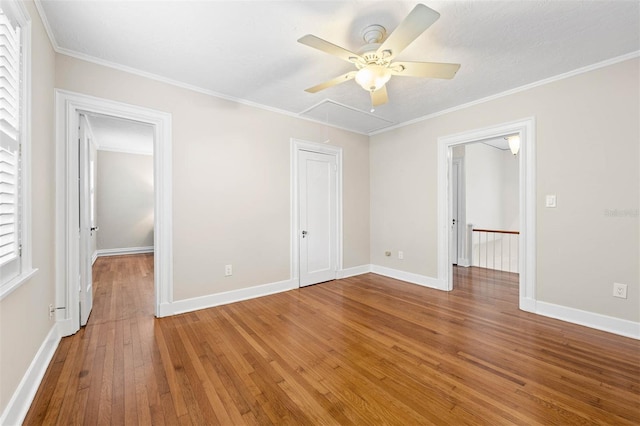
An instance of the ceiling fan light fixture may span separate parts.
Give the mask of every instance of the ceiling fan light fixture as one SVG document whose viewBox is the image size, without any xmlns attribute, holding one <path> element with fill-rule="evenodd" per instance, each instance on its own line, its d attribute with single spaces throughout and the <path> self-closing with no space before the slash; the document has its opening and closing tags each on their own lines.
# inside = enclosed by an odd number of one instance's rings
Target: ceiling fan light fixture
<svg viewBox="0 0 640 426">
<path fill-rule="evenodd" d="M 388 82 L 391 77 L 391 70 L 387 67 L 375 64 L 369 64 L 358 71 L 355 77 L 356 82 L 365 90 L 371 92 L 378 90 L 384 86 Z"/>
</svg>

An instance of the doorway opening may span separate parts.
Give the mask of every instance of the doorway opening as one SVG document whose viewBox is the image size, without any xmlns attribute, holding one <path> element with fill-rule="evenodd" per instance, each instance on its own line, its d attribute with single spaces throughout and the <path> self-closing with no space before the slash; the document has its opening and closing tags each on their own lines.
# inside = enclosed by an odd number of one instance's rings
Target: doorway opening
<svg viewBox="0 0 640 426">
<path fill-rule="evenodd" d="M 154 315 L 160 317 L 171 313 L 172 292 L 171 201 L 171 115 L 166 113 L 62 90 L 56 90 L 56 162 L 57 166 L 56 187 L 56 281 L 57 322 L 62 337 L 78 332 L 82 317 L 88 317 L 87 307 L 83 316 L 81 308 L 83 292 L 81 271 L 83 260 L 82 253 L 90 253 L 90 226 L 82 222 L 80 211 L 81 201 L 89 199 L 81 196 L 79 183 L 82 162 L 79 142 L 81 138 L 81 115 L 105 116 L 142 124 L 151 127 L 153 138 L 153 206 L 154 296 Z M 80 233 L 82 226 L 88 228 Z M 88 255 L 90 263 L 93 252 Z M 85 285 L 85 297 L 88 292 Z"/>
<path fill-rule="evenodd" d="M 453 190 L 453 182 L 464 178 L 464 166 L 459 172 L 462 163 L 460 152 L 466 145 L 499 140 L 507 136 L 519 134 L 521 142 L 521 148 L 516 158 L 518 169 L 517 197 L 519 237 L 514 249 L 517 254 L 519 301 L 520 310 L 535 312 L 535 162 L 535 121 L 533 117 L 523 120 L 499 125 L 439 138 L 438 147 L 438 275 L 447 290 L 453 290 L 453 262 L 465 266 L 473 264 L 474 260 L 471 250 L 474 243 L 466 226 L 470 219 L 464 216 L 464 229 L 458 225 L 456 240 L 452 241 L 454 217 L 457 225 L 461 223 L 459 204 L 461 192 L 464 196 L 465 189 L 460 192 L 460 184 Z M 477 238 L 475 244 L 489 246 L 495 251 L 499 240 L 478 243 Z M 492 254 L 493 267 L 498 257 Z M 457 196 L 455 203 L 453 199 L 454 192 Z M 458 214 L 454 216 L 454 205 Z"/>
<path fill-rule="evenodd" d="M 462 289 L 474 294 L 482 289 L 477 286 L 478 282 L 492 282 L 492 291 L 504 295 L 518 293 L 519 194 L 519 180 L 518 157 L 513 155 L 505 138 L 495 138 L 451 147 L 452 155 L 451 184 L 452 217 L 450 239 L 451 257 L 450 261 L 453 266 L 452 287 Z"/>
<path fill-rule="evenodd" d="M 519 205 L 519 172 L 518 157 L 512 153 L 505 138 L 495 138 L 459 145 L 452 147 L 451 191 L 452 215 L 450 242 L 451 257 L 450 261 L 453 266 L 467 267 L 471 266 L 500 271 L 518 273 Z"/>
<path fill-rule="evenodd" d="M 85 326 L 93 305 L 92 295 L 105 293 L 92 292 L 95 271 L 93 267 L 98 258 L 127 255 L 151 254 L 148 258 L 153 259 L 154 223 L 154 205 L 153 126 L 126 119 L 82 111 L 80 115 L 80 158 L 79 162 L 80 188 L 80 281 L 80 325 Z M 100 264 L 109 263 L 109 259 L 101 259 Z M 124 267 L 122 273 L 134 273 Z"/>
</svg>

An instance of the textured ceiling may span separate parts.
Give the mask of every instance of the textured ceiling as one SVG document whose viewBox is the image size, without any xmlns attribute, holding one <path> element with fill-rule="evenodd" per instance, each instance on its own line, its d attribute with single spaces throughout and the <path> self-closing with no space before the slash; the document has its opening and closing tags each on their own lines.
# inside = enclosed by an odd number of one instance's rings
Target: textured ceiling
<svg viewBox="0 0 640 426">
<path fill-rule="evenodd" d="M 354 51 L 364 44 L 359 33 L 369 24 L 381 24 L 391 32 L 417 3 L 404 1 L 134 1 L 81 1 L 39 0 L 38 4 L 57 51 L 101 62 L 130 68 L 225 97 L 299 114 L 326 100 L 369 113 L 370 96 L 353 81 L 313 94 L 305 93 L 304 89 L 351 70 L 351 64 L 295 42 L 301 36 L 310 33 Z M 461 63 L 461 69 L 453 80 L 443 80 L 395 77 L 388 83 L 389 103 L 378 107 L 374 114 L 392 125 L 405 122 L 593 64 L 640 50 L 640 2 L 615 0 L 611 1 L 436 1 L 423 3 L 441 14 L 441 18 L 398 56 L 398 60 Z M 339 126 L 337 118 L 328 114 L 322 121 Z M 375 129 L 362 125 L 352 127 L 359 132 L 367 133 Z"/>
</svg>

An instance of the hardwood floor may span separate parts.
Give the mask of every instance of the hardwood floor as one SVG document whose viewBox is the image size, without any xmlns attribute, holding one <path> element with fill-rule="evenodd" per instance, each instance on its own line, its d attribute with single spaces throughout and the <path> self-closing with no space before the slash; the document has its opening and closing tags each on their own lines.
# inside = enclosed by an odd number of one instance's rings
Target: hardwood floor
<svg viewBox="0 0 640 426">
<path fill-rule="evenodd" d="M 284 293 L 162 319 L 153 319 L 153 257 L 148 255 L 99 258 L 94 269 L 95 305 L 87 326 L 75 335 L 62 340 L 24 424 L 195 424 L 294 424 L 298 425 L 447 424 L 640 424 L 640 345 L 638 341 L 522 312 L 517 309 L 517 275 L 474 268 L 456 268 L 455 291 L 441 292 L 370 274 L 330 282 Z"/>
</svg>

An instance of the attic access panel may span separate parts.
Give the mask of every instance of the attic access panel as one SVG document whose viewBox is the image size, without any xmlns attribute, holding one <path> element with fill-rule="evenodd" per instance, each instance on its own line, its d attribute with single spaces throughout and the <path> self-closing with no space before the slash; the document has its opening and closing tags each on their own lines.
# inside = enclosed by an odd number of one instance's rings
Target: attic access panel
<svg viewBox="0 0 640 426">
<path fill-rule="evenodd" d="M 396 124 L 395 122 L 380 117 L 367 112 L 363 111 L 327 99 L 300 113 L 300 116 L 359 133 L 364 134 L 369 134 L 373 132 Z"/>
</svg>

